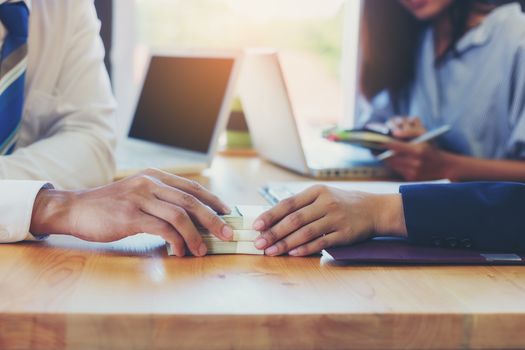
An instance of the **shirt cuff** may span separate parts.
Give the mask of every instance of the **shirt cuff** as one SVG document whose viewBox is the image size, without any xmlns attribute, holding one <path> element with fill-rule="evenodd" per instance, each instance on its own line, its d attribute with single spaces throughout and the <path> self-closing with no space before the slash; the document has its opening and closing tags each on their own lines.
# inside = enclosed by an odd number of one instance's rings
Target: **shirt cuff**
<svg viewBox="0 0 525 350">
<path fill-rule="evenodd" d="M 27 240 L 40 240 L 47 236 L 34 236 L 29 232 L 35 198 L 41 189 L 52 188 L 51 184 L 39 181 L 13 180 L 0 180 L 0 243 L 9 243 Z"/>
</svg>

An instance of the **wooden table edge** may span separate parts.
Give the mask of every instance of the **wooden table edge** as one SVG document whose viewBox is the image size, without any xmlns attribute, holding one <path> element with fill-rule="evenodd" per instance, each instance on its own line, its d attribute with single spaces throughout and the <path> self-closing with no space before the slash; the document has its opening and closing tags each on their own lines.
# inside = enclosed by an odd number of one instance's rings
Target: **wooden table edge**
<svg viewBox="0 0 525 350">
<path fill-rule="evenodd" d="M 129 349 L 132 343 L 134 349 L 167 349 L 173 346 L 176 338 L 177 349 L 266 349 L 270 348 L 289 349 L 308 348 L 323 349 L 378 349 L 391 347 L 407 349 L 508 349 L 525 348 L 525 337 L 516 337 L 525 327 L 525 314 L 499 314 L 487 313 L 471 314 L 449 313 L 372 313 L 335 314 L 248 314 L 244 315 L 226 314 L 100 314 L 78 313 L 69 314 L 51 313 L 46 314 L 0 313 L 0 349 L 16 349 Z"/>
</svg>

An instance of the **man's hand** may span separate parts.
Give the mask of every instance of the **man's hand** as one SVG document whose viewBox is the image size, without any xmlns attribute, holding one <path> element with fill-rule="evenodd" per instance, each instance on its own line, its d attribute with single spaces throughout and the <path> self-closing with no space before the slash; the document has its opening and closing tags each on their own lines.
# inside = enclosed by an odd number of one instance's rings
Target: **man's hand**
<svg viewBox="0 0 525 350">
<path fill-rule="evenodd" d="M 412 144 L 401 142 L 393 142 L 386 145 L 389 149 L 395 152 L 394 156 L 388 158 L 385 162 L 389 168 L 399 174 L 407 181 L 420 181 L 442 179 L 446 179 L 454 180 L 453 171 L 454 166 L 453 163 L 454 155 L 450 153 L 440 150 L 430 143 Z"/>
<path fill-rule="evenodd" d="M 367 239 L 376 234 L 385 234 L 406 235 L 402 204 L 401 195 L 376 195 L 359 192 L 348 192 L 324 186 L 314 186 L 301 193 L 284 200 L 271 209 L 261 215 L 254 223 L 254 229 L 262 232 L 261 236 L 254 242 L 257 249 L 265 249 L 266 255 L 275 256 L 287 253 L 293 256 L 304 256 L 314 254 L 330 246 L 343 245 Z"/>
<path fill-rule="evenodd" d="M 177 256 L 184 256 L 186 245 L 195 256 L 204 256 L 208 251 L 193 222 L 198 222 L 216 236 L 224 240 L 230 240 L 233 236 L 233 231 L 210 208 L 219 213 L 227 213 L 231 210 L 217 197 L 195 182 L 157 170 L 152 169 L 100 188 L 75 192 L 48 190 L 42 190 L 37 196 L 34 207 L 30 231 L 34 234 L 69 234 L 88 241 L 107 242 L 118 240 L 139 233 L 145 232 L 160 236 L 171 244 Z"/>
</svg>

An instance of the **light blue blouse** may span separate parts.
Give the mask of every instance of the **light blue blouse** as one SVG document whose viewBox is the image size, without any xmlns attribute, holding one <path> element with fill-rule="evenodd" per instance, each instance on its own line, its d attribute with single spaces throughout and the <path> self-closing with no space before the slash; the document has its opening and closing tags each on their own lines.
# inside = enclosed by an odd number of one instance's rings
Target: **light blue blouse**
<svg viewBox="0 0 525 350">
<path fill-rule="evenodd" d="M 428 29 L 424 36 L 417 61 L 416 76 L 407 94 L 408 98 L 401 102 L 400 110 L 395 112 L 386 93 L 379 94 L 366 109 L 362 109 L 357 125 L 372 121 L 383 122 L 395 115 L 408 115 L 421 117 L 427 129 L 432 129 L 444 124 L 451 124 L 452 130 L 440 138 L 438 142 L 441 148 L 457 153 L 481 158 L 510 159 L 525 159 L 525 15 L 518 4 L 508 4 L 495 9 L 481 24 L 464 35 L 457 44 L 458 57 L 450 53 L 441 65 L 435 66 L 434 42 L 432 29 Z"/>
</svg>

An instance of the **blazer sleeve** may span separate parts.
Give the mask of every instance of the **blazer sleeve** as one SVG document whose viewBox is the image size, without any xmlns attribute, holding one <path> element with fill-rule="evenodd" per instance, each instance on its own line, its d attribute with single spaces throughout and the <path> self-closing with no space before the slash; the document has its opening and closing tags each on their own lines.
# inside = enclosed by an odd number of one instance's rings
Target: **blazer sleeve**
<svg viewBox="0 0 525 350">
<path fill-rule="evenodd" d="M 404 214 L 409 240 L 415 243 L 464 247 L 488 250 L 506 250 L 525 251 L 525 184 L 517 183 L 470 183 L 466 184 L 418 185 L 400 186 L 400 192 L 403 198 Z"/>
</svg>

